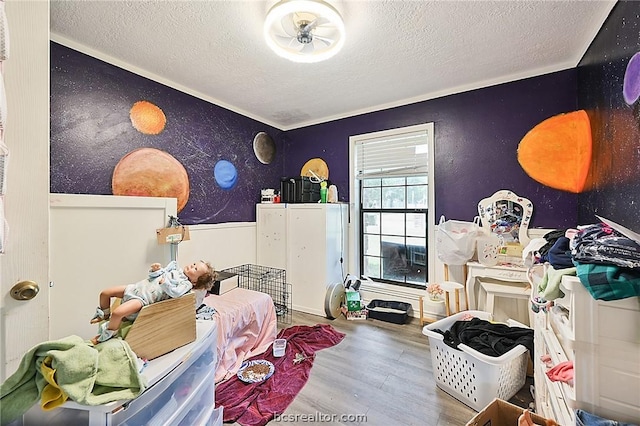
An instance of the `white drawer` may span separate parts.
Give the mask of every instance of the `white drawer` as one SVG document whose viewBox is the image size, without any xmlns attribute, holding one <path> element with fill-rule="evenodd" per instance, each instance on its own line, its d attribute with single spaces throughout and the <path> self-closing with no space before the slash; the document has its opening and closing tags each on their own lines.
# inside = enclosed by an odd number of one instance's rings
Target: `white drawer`
<svg viewBox="0 0 640 426">
<path fill-rule="evenodd" d="M 146 390 L 141 396 L 133 400 L 121 410 L 113 414 L 112 424 L 117 425 L 138 426 L 136 425 L 161 426 L 178 424 L 185 414 L 185 402 L 199 387 L 214 383 L 214 378 L 210 376 L 210 372 L 214 371 L 215 352 L 209 347 L 205 347 L 201 354 L 194 354 L 193 361 L 189 360 L 178 367 L 162 380 Z M 211 388 L 209 396 L 213 401 L 213 391 Z"/>
<path fill-rule="evenodd" d="M 184 426 L 223 426 L 223 407 L 221 406 L 216 409 L 213 408 L 213 404 L 212 403 L 208 411 L 202 413 L 200 418 L 198 418 L 195 422 L 191 423 L 185 423 Z"/>
<path fill-rule="evenodd" d="M 535 391 L 536 400 L 544 407 L 545 415 L 554 419 L 562 425 L 571 425 L 575 423 L 571 406 L 571 398 L 574 393 L 572 388 L 566 383 L 551 381 L 546 374 L 547 368 L 540 360 L 536 360 L 536 371 L 535 375 L 536 383 Z M 553 332 L 549 330 L 542 330 L 542 342 L 536 341 L 536 344 L 541 344 L 540 353 L 546 354 L 550 355 L 553 366 L 569 360 Z"/>
<path fill-rule="evenodd" d="M 189 401 L 184 402 L 184 411 L 180 416 L 176 416 L 176 420 L 179 420 L 179 426 L 199 426 L 197 425 L 208 426 L 211 424 L 209 420 L 214 411 L 214 406 L 215 370 L 212 368 L 210 373 L 201 384 L 198 388 L 191 392 Z M 177 424 L 172 421 L 171 424 Z"/>
</svg>

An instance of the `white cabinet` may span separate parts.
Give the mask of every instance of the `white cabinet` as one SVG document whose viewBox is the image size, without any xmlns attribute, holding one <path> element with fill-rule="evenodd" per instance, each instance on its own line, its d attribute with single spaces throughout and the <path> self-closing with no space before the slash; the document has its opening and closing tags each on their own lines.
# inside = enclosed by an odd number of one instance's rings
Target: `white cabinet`
<svg viewBox="0 0 640 426">
<path fill-rule="evenodd" d="M 100 426 L 133 425 L 157 425 L 161 426 L 204 425 L 222 424 L 221 409 L 215 410 L 215 377 L 217 332 L 214 321 L 197 320 L 197 341 L 150 361 L 141 374 L 147 378 L 148 387 L 139 397 L 129 401 L 119 401 L 97 406 L 88 406 L 69 401 L 54 410 L 44 412 L 38 404 L 25 414 L 23 420 L 23 425 L 77 425 Z"/>
<path fill-rule="evenodd" d="M 305 203 L 301 204 L 257 204 L 257 262 L 261 265 L 285 269 L 287 273 L 287 281 L 292 287 L 292 309 L 325 317 L 324 302 L 328 285 L 343 281 L 348 263 L 347 255 L 348 245 L 348 204 L 338 204 Z"/>
<path fill-rule="evenodd" d="M 636 422 L 640 417 L 640 339 L 639 327 L 640 321 L 640 298 L 635 297 L 613 301 L 594 300 L 576 276 L 564 276 L 560 286 L 565 296 L 555 300 L 556 306 L 548 313 L 535 314 L 534 329 L 535 346 L 534 371 L 536 406 L 538 413 L 545 417 L 554 419 L 563 425 L 575 424 L 574 410 L 582 409 L 604 418 L 624 422 Z M 551 381 L 546 374 L 547 369 L 540 359 L 541 355 L 550 355 L 553 365 L 572 360 L 574 371 L 574 385 L 559 381 Z"/>
<path fill-rule="evenodd" d="M 286 269 L 287 265 L 287 212 L 286 208 L 288 204 L 258 204 L 256 211 L 257 249 L 256 257 L 258 265 L 273 267 L 273 268 Z"/>
</svg>

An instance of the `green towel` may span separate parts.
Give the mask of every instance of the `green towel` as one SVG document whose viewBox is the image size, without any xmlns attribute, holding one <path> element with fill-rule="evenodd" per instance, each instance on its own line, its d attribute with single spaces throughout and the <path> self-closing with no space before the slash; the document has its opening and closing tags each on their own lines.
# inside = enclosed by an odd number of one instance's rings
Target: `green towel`
<svg viewBox="0 0 640 426">
<path fill-rule="evenodd" d="M 39 401 L 41 393 L 47 383 L 41 373 L 41 364 L 48 355 L 52 358 L 52 366 L 56 371 L 55 379 L 62 391 L 68 395 L 70 400 L 86 405 L 98 405 L 122 399 L 133 399 L 146 389 L 146 381 L 138 372 L 137 357 L 125 341 L 117 338 L 113 338 L 94 346 L 89 342 L 77 336 L 69 336 L 63 339 L 41 343 L 32 348 L 24 355 L 16 372 L 0 385 L 0 418 L 2 426 L 9 423 L 21 416 Z"/>
</svg>

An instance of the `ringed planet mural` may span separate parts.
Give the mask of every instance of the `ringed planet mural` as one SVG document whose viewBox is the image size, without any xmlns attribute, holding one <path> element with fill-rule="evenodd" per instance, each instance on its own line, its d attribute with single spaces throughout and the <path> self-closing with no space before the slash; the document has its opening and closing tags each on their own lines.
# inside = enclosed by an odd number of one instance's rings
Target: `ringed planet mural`
<svg viewBox="0 0 640 426">
<path fill-rule="evenodd" d="M 329 171 L 328 166 L 324 160 L 320 158 L 312 158 L 305 163 L 301 169 L 300 175 L 310 177 L 317 177 L 328 181 L 329 175 Z"/>
<path fill-rule="evenodd" d="M 177 198 L 177 211 L 180 212 L 185 206 L 189 198 L 190 189 L 188 175 L 182 164 L 167 152 L 152 148 L 141 148 L 130 152 L 123 157 L 114 168 L 112 179 L 112 195 L 136 196 L 167 197 Z"/>
</svg>

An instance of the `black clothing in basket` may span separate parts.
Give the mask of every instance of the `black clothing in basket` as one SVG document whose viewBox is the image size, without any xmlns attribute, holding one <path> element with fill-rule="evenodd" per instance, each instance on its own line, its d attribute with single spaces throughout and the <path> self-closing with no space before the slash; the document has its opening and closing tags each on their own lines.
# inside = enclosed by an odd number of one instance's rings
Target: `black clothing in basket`
<svg viewBox="0 0 640 426">
<path fill-rule="evenodd" d="M 478 318 L 473 318 L 470 320 L 463 320 L 457 321 L 452 325 L 450 329 L 444 332 L 440 330 L 434 330 L 444 335 L 444 343 L 451 347 L 456 349 L 460 343 L 464 344 L 472 348 L 485 355 L 499 357 L 520 344 L 527 348 L 532 358 L 534 351 L 534 333 L 532 329 L 521 327 L 514 327 L 500 323 L 494 323 Z"/>
</svg>

